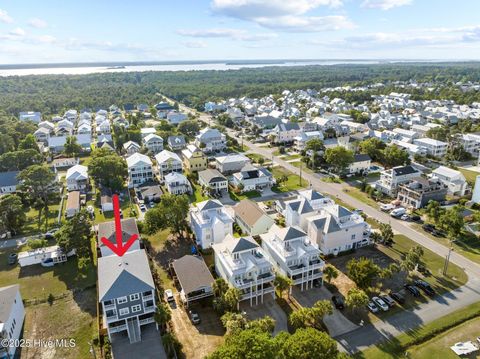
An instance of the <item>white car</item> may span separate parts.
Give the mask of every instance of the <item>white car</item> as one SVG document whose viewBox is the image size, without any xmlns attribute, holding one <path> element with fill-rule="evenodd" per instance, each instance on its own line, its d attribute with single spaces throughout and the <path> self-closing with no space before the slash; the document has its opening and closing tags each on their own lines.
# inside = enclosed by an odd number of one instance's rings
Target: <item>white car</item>
<svg viewBox="0 0 480 359">
<path fill-rule="evenodd" d="M 174 298 L 173 291 L 170 289 L 166 289 L 165 292 L 165 296 L 167 301 L 170 302 L 175 300 Z"/>
<path fill-rule="evenodd" d="M 379 297 L 375 296 L 377 297 L 373 297 L 372 300 L 375 304 L 385 312 L 389 310 L 389 306 L 386 304 L 384 300 Z"/>
<path fill-rule="evenodd" d="M 378 308 L 375 304 L 374 302 L 370 301 L 369 303 L 368 301 L 367 307 L 372 313 L 376 313 L 378 312 Z"/>
</svg>

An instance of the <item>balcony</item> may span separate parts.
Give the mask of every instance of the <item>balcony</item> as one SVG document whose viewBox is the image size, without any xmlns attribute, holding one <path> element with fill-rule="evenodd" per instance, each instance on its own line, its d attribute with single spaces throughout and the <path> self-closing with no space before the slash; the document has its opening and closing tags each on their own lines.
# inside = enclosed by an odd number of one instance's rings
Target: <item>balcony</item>
<svg viewBox="0 0 480 359">
<path fill-rule="evenodd" d="M 116 307 L 114 303 L 110 303 L 112 304 L 104 304 L 104 310 L 106 311 L 116 309 Z"/>
<path fill-rule="evenodd" d="M 144 307 L 144 312 L 150 312 L 155 311 L 155 305 L 151 304 L 153 305 L 147 306 Z"/>
<path fill-rule="evenodd" d="M 109 327 L 108 330 L 111 333 L 116 333 L 122 331 L 127 330 L 127 326 L 124 324 L 125 325 L 121 325 L 113 327 Z"/>
<path fill-rule="evenodd" d="M 147 295 L 144 295 L 143 297 L 143 301 L 145 301 L 153 299 L 153 295 L 151 294 Z"/>
</svg>

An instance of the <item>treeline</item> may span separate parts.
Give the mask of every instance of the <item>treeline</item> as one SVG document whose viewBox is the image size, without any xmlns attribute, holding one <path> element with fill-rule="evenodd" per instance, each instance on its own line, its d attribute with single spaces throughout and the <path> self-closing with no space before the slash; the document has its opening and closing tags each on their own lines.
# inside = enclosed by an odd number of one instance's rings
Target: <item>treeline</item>
<svg viewBox="0 0 480 359">
<path fill-rule="evenodd" d="M 20 111 L 32 110 L 39 111 L 46 115 L 60 113 L 69 108 L 84 109 L 106 108 L 112 104 L 120 106 L 129 103 L 137 104 L 142 103 L 153 104 L 161 99 L 161 94 L 165 95 L 194 107 L 201 109 L 205 101 L 242 96 L 256 97 L 279 93 L 285 89 L 293 90 L 310 88 L 315 89 L 348 85 L 358 86 L 379 82 L 407 81 L 430 82 L 445 84 L 452 84 L 459 81 L 480 81 L 480 63 L 438 63 L 430 64 L 420 63 L 398 64 L 317 66 L 291 67 L 266 67 L 262 68 L 221 71 L 141 72 L 78 75 L 55 75 L 15 76 L 2 78 L 0 82 L 0 109 L 17 116 Z M 460 103 L 469 103 L 480 100 L 480 92 L 462 92 L 454 86 L 447 86 L 433 92 L 420 89 L 401 91 L 412 92 L 414 99 L 431 98 L 451 98 Z M 339 94 L 358 102 L 368 100 L 375 91 L 384 93 L 385 89 L 362 93 L 343 93 Z M 393 85 L 388 90 L 396 89 Z"/>
</svg>

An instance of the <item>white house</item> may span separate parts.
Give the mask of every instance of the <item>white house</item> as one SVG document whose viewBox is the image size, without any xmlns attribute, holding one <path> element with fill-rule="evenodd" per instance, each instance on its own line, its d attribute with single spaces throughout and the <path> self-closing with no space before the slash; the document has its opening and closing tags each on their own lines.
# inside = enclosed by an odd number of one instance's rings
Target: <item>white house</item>
<svg viewBox="0 0 480 359">
<path fill-rule="evenodd" d="M 290 278 L 294 285 L 299 285 L 302 290 L 312 288 L 315 280 L 322 282 L 324 262 L 320 258 L 320 251 L 316 242 L 312 242 L 301 228 L 297 227 L 291 227 L 281 228 L 274 224 L 269 232 L 261 235 L 263 250 L 269 260 L 274 266 L 277 272 Z"/>
<path fill-rule="evenodd" d="M 175 172 L 169 172 L 164 178 L 165 185 L 169 193 L 177 195 L 188 193 L 192 193 L 192 188 L 190 183 L 186 176 L 181 173 Z"/>
<path fill-rule="evenodd" d="M 202 188 L 208 188 L 211 192 L 218 193 L 228 191 L 228 181 L 226 177 L 221 174 L 218 170 L 214 169 L 206 169 L 198 173 L 198 181 Z"/>
<path fill-rule="evenodd" d="M 312 216 L 316 214 L 316 212 L 311 206 L 309 202 L 306 198 L 299 196 L 297 199 L 288 201 L 285 202 L 285 207 L 283 213 L 285 220 L 285 226 L 298 226 L 305 230 L 307 226 L 307 219 Z"/>
<path fill-rule="evenodd" d="M 106 119 L 101 122 L 101 123 L 97 125 L 96 130 L 97 128 L 97 133 L 107 134 L 111 133 L 111 125 L 109 120 L 107 119 Z"/>
<path fill-rule="evenodd" d="M 367 154 L 355 154 L 353 163 L 350 164 L 347 170 L 350 174 L 367 174 L 371 165 L 371 159 L 369 155 Z"/>
<path fill-rule="evenodd" d="M 163 150 L 155 156 L 155 160 L 156 160 L 159 172 L 160 178 L 162 179 L 168 174 L 174 172 L 181 173 L 183 169 L 183 165 L 182 161 L 179 156 L 175 153 L 167 150 Z"/>
<path fill-rule="evenodd" d="M 196 206 L 190 210 L 190 223 L 192 230 L 195 235 L 197 244 L 202 248 L 210 248 L 212 244 L 222 242 L 228 234 L 233 235 L 233 219 L 227 212 L 223 205 L 217 200 L 207 200 L 196 204 Z"/>
<path fill-rule="evenodd" d="M 469 133 L 467 134 L 459 134 L 455 140 L 459 141 L 463 148 L 475 158 L 479 158 L 480 148 L 480 135 L 478 134 Z"/>
<path fill-rule="evenodd" d="M 442 182 L 447 188 L 447 194 L 454 196 L 463 196 L 467 194 L 470 190 L 470 189 L 465 177 L 461 172 L 444 166 L 441 166 L 434 170 L 433 170 L 430 176 L 432 179 L 436 179 Z"/>
<path fill-rule="evenodd" d="M 237 204 L 233 207 L 236 222 L 241 229 L 243 233 L 254 236 L 259 235 L 268 231 L 275 224 L 274 220 L 261 209 L 256 202 L 252 201 L 248 199 L 243 199 Z"/>
<path fill-rule="evenodd" d="M 226 138 L 225 134 L 221 133 L 218 129 L 205 127 L 207 128 L 202 129 L 196 137 L 194 144 L 205 152 L 221 151 L 226 148 Z"/>
<path fill-rule="evenodd" d="M 35 123 L 37 123 L 41 122 L 42 118 L 41 113 L 39 112 L 27 111 L 29 112 L 20 112 L 19 115 L 19 120 L 22 121 L 31 121 Z"/>
<path fill-rule="evenodd" d="M 325 208 L 317 215 L 307 219 L 308 224 L 307 229 L 308 237 L 313 241 L 317 243 L 321 252 L 325 255 L 336 255 L 341 252 L 357 248 L 370 244 L 370 227 L 359 214 L 350 211 L 344 207 L 339 205 L 333 205 Z"/>
<path fill-rule="evenodd" d="M 39 142 L 48 143 L 48 140 L 50 136 L 51 132 L 49 129 L 43 127 L 39 127 L 34 133 L 34 135 L 38 143 Z"/>
<path fill-rule="evenodd" d="M 216 157 L 215 162 L 216 169 L 220 171 L 223 174 L 229 174 L 234 173 L 240 171 L 245 165 L 250 164 L 250 159 L 242 154 L 228 154 L 228 155 Z"/>
<path fill-rule="evenodd" d="M 187 119 L 187 115 L 186 114 L 175 111 L 170 111 L 169 113 L 168 111 L 166 118 L 168 122 L 175 125 L 180 123 L 181 122 L 186 120 Z"/>
<path fill-rule="evenodd" d="M 20 292 L 20 287 L 17 283 L 13 285 L 7 286 L 0 288 L 0 337 L 4 340 L 11 340 L 14 342 L 20 339 L 25 316 L 25 311 L 22 298 Z M 2 345 L 0 347 L 0 358 L 14 358 L 17 346 L 13 345 L 10 346 Z"/>
<path fill-rule="evenodd" d="M 400 184 L 408 182 L 414 178 L 421 176 L 422 172 L 411 165 L 405 166 L 398 166 L 381 172 L 379 180 L 375 184 L 375 188 L 381 192 L 389 196 L 396 197 L 397 190 Z"/>
<path fill-rule="evenodd" d="M 441 158 L 446 155 L 447 150 L 448 146 L 448 143 L 441 141 L 429 138 L 422 138 L 418 139 L 415 139 L 413 143 L 415 144 L 426 148 L 427 154 L 438 158 Z"/>
<path fill-rule="evenodd" d="M 127 142 L 123 144 L 123 148 L 125 151 L 127 155 L 131 155 L 140 151 L 141 147 L 139 144 L 133 141 L 127 141 Z"/>
<path fill-rule="evenodd" d="M 311 189 L 307 190 L 304 190 L 299 192 L 299 194 L 298 199 L 302 198 L 302 197 L 306 199 L 313 210 L 317 211 L 322 209 L 328 206 L 335 204 L 335 202 L 329 197 L 325 196 L 321 193 L 315 190 Z"/>
<path fill-rule="evenodd" d="M 320 131 L 311 131 L 307 132 L 301 131 L 298 136 L 297 135 L 294 139 L 294 145 L 296 150 L 301 151 L 305 149 L 306 143 L 310 140 L 314 139 L 318 139 L 323 141 L 324 137 L 323 133 Z"/>
<path fill-rule="evenodd" d="M 156 134 L 156 129 L 152 127 L 150 127 L 140 128 L 141 134 L 142 139 L 143 139 L 149 135 L 154 134 Z"/>
<path fill-rule="evenodd" d="M 235 238 L 230 234 L 222 242 L 213 245 L 215 260 L 215 269 L 218 275 L 224 279 L 229 285 L 237 288 L 240 292 L 240 301 L 248 300 L 251 306 L 261 304 L 264 300 L 264 296 L 269 295 L 275 298 L 273 282 L 275 278 L 273 267 L 266 257 L 262 249 L 255 241 L 252 237 L 247 237 Z"/>
<path fill-rule="evenodd" d="M 143 142 L 145 147 L 154 154 L 156 154 L 162 151 L 163 149 L 163 138 L 155 134 L 149 134 L 143 138 Z"/>
<path fill-rule="evenodd" d="M 185 137 L 183 136 L 169 136 L 167 140 L 168 145 L 172 151 L 177 151 L 181 150 L 185 148 L 187 144 L 186 145 Z"/>
<path fill-rule="evenodd" d="M 79 191 L 84 191 L 88 189 L 88 167 L 78 164 L 69 168 L 67 171 L 66 176 L 66 180 L 67 190 L 70 191 L 78 190 Z"/>
<path fill-rule="evenodd" d="M 126 159 L 128 170 L 128 187 L 136 187 L 141 184 L 151 180 L 153 180 L 152 162 L 148 156 L 138 153 L 134 153 Z"/>
<path fill-rule="evenodd" d="M 277 143 L 292 143 L 299 136 L 302 131 L 298 123 L 294 122 L 290 122 L 288 123 L 283 123 L 279 124 L 273 129 L 272 133 L 275 137 L 274 142 Z"/>
<path fill-rule="evenodd" d="M 270 188 L 274 183 L 274 179 L 272 173 L 263 167 L 257 168 L 250 164 L 245 165 L 241 171 L 233 174 L 231 182 L 235 187 L 241 187 L 243 191 L 249 191 L 266 188 Z"/>
</svg>

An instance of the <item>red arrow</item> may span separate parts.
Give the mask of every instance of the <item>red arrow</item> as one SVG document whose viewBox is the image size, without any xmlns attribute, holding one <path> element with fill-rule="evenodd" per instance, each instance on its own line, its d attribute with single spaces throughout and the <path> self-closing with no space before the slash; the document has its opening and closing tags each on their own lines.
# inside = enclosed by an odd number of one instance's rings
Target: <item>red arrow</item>
<svg viewBox="0 0 480 359">
<path fill-rule="evenodd" d="M 119 199 L 117 193 L 113 196 L 113 200 L 115 223 L 116 245 L 110 242 L 107 238 L 103 237 L 101 239 L 102 243 L 110 249 L 119 256 L 123 256 L 131 245 L 137 240 L 138 236 L 137 234 L 133 234 L 128 240 L 125 244 L 123 244 L 121 223 L 120 210 Z"/>
</svg>

